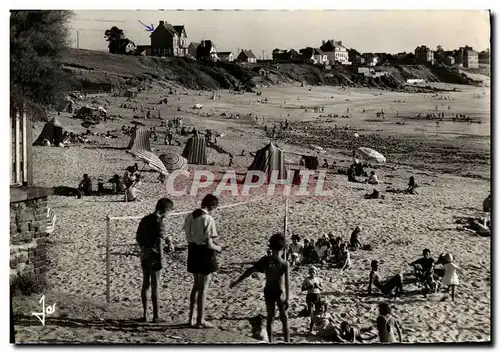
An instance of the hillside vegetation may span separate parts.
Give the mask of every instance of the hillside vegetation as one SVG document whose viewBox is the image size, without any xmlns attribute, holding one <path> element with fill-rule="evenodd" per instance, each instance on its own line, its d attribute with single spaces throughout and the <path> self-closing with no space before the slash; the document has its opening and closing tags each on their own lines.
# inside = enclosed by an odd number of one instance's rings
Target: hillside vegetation
<svg viewBox="0 0 500 353">
<path fill-rule="evenodd" d="M 322 67 L 309 64 L 288 63 L 284 64 L 254 64 L 220 63 L 212 64 L 199 62 L 185 58 L 170 58 L 144 57 L 110 54 L 106 52 L 85 50 L 69 49 L 63 60 L 63 67 L 68 74 L 68 90 L 104 89 L 136 86 L 153 81 L 166 81 L 176 83 L 190 89 L 199 89 L 203 90 L 244 88 L 250 91 L 256 84 L 271 85 L 298 82 L 315 85 L 363 86 L 384 89 L 402 89 L 407 79 L 414 78 L 424 79 L 429 82 L 442 82 L 458 84 L 480 84 L 457 68 L 440 65 L 430 67 L 419 65 L 386 67 L 387 75 L 375 78 L 358 75 L 352 68 L 339 65 L 332 66 L 331 70 L 325 71 Z"/>
</svg>

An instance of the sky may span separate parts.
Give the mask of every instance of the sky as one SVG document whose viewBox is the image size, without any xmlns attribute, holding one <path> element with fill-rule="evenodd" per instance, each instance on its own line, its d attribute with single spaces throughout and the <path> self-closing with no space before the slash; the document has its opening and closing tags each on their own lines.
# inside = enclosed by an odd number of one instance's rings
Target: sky
<svg viewBox="0 0 500 353">
<path fill-rule="evenodd" d="M 126 36 L 137 44 L 150 44 L 149 34 L 141 23 L 157 25 L 160 20 L 176 25 L 185 25 L 188 41 L 200 42 L 203 38 L 212 40 L 219 51 L 236 51 L 244 48 L 252 50 L 257 57 L 269 57 L 274 48 L 288 49 L 293 48 L 297 50 L 308 46 L 315 47 L 321 46 L 322 40 L 333 39 L 342 41 L 344 45 L 362 52 L 413 52 L 417 46 L 424 44 L 431 48 L 441 45 L 446 51 L 468 45 L 479 51 L 490 48 L 490 23 L 488 11 L 470 10 L 385 10 L 371 11 L 367 10 L 283 11 L 272 10 L 268 11 L 216 11 L 210 10 L 194 11 L 108 10 L 75 10 L 71 28 L 71 39 L 75 48 L 78 30 L 80 49 L 106 50 L 107 44 L 101 34 L 107 29 L 115 25 L 124 30 Z"/>
</svg>

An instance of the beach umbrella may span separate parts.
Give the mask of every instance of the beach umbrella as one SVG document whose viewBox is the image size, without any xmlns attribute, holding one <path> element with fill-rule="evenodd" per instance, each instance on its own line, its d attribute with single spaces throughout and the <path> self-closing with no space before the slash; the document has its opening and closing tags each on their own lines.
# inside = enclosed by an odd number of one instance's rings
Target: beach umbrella
<svg viewBox="0 0 500 353">
<path fill-rule="evenodd" d="M 357 149 L 357 155 L 358 155 L 360 159 L 362 159 L 366 161 L 374 161 L 378 163 L 385 163 L 386 159 L 383 155 L 376 151 L 372 149 L 365 147 L 361 147 Z"/>
<path fill-rule="evenodd" d="M 152 152 L 144 150 L 131 149 L 126 151 L 135 157 L 141 159 L 153 169 L 159 172 L 164 175 L 169 175 L 168 171 L 163 163 L 158 156 L 157 156 Z"/>
<path fill-rule="evenodd" d="M 176 153 L 170 152 L 169 153 L 163 154 L 159 156 L 159 158 L 163 163 L 168 171 L 168 172 L 172 172 L 177 170 L 184 171 L 188 169 L 188 166 L 187 159 Z"/>
</svg>

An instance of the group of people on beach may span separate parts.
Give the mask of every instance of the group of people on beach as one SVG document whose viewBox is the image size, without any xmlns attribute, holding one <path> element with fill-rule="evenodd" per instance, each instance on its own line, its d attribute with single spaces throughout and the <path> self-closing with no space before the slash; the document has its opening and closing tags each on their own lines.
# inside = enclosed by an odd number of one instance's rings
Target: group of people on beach
<svg viewBox="0 0 500 353">
<path fill-rule="evenodd" d="M 288 324 L 288 301 L 290 297 L 289 286 L 285 284 L 286 275 L 292 267 L 300 264 L 315 263 L 326 264 L 328 259 L 327 249 L 331 248 L 329 254 L 345 252 L 347 248 L 356 249 L 362 247 L 359 235 L 363 229 L 359 226 L 352 232 L 349 244 L 342 243 L 342 239 L 331 234 L 320 238 L 312 248 L 310 241 L 300 245 L 300 237 L 292 235 L 292 243 L 287 246 L 285 236 L 281 233 L 273 234 L 270 239 L 268 252 L 229 285 L 231 289 L 256 272 L 265 273 L 264 295 L 267 313 L 267 339 L 273 342 L 273 325 L 276 309 L 283 324 L 283 337 L 286 342 L 290 342 L 290 334 Z M 203 198 L 201 206 L 187 216 L 184 223 L 184 230 L 188 244 L 187 269 L 193 276 L 193 284 L 191 292 L 188 323 L 189 327 L 204 328 L 214 327 L 205 318 L 205 309 L 211 274 L 219 270 L 217 255 L 221 250 L 221 246 L 216 243 L 217 233 L 215 221 L 211 214 L 218 207 L 219 201 L 216 196 L 209 194 Z M 143 321 L 149 321 L 148 306 L 148 298 L 150 290 L 153 303 L 153 322 L 160 322 L 158 307 L 159 274 L 162 266 L 164 240 L 167 240 L 163 221 L 167 214 L 173 210 L 175 204 L 169 199 L 163 198 L 158 201 L 154 212 L 144 217 L 140 222 L 135 239 L 140 247 L 140 258 L 143 275 L 143 283 L 141 293 L 143 308 Z M 372 329 L 361 329 L 345 321 L 337 328 L 327 309 L 327 305 L 321 297 L 323 286 L 316 267 L 312 266 L 300 289 L 307 292 L 306 297 L 307 312 L 310 317 L 310 332 L 316 330 L 317 335 L 331 341 L 342 342 L 361 341 L 376 338 L 373 334 L 365 335 Z M 454 262 L 451 254 L 442 254 L 436 263 L 430 256 L 430 250 L 425 249 L 422 258 L 410 263 L 421 280 L 427 283 L 430 274 L 435 275 L 434 265 L 440 262 L 444 264 L 442 272 L 442 283 L 451 287 L 453 300 L 455 295 L 455 286 L 459 284 L 456 272 L 460 270 Z M 379 261 L 373 259 L 369 278 L 368 295 L 376 288 L 384 295 L 397 295 L 403 292 L 402 273 L 390 278 L 386 281 L 382 281 L 379 274 Z M 396 333 L 401 338 L 401 329 L 398 321 L 391 313 L 391 307 L 386 303 L 381 303 L 379 309 L 380 315 L 377 321 L 378 334 L 381 342 L 396 342 Z"/>
</svg>

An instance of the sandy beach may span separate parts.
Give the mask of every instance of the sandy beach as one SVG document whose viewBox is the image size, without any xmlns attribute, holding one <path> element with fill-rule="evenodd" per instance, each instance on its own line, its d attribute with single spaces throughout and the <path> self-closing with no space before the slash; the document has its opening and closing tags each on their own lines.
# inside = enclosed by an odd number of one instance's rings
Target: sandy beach
<svg viewBox="0 0 500 353">
<path fill-rule="evenodd" d="M 289 232 L 299 234 L 302 238 L 316 239 L 326 232 L 332 232 L 346 241 L 357 224 L 363 226 L 361 241 L 372 245 L 373 251 L 351 251 L 352 267 L 344 271 L 322 268 L 318 271 L 325 287 L 323 294 L 335 321 L 345 320 L 362 327 L 373 326 L 378 314 L 377 304 L 389 299 L 366 295 L 371 260 L 380 260 L 380 272 L 383 279 L 398 273 L 421 255 L 422 249 L 429 248 L 435 260 L 443 252 L 451 252 L 463 271 L 455 302 L 443 299 L 445 292 L 424 296 L 415 284 L 405 285 L 406 295 L 389 300 L 403 327 L 403 341 L 409 343 L 489 341 L 491 337 L 491 240 L 456 228 L 456 218 L 482 216 L 482 201 L 490 192 L 490 97 L 488 88 L 445 85 L 448 91 L 437 93 L 414 93 L 385 91 L 361 88 L 287 86 L 256 89 L 263 94 L 230 94 L 227 90 L 218 92 L 220 100 L 211 100 L 212 92 L 190 91 L 177 87 L 177 95 L 168 95 L 168 89 L 155 85 L 127 103 L 151 111 L 152 119 L 132 119 L 139 113 L 120 107 L 128 98 L 106 95 L 93 97 L 116 119 L 101 123 L 92 130 L 100 133 L 121 128 L 134 120 L 157 129 L 158 141 L 150 143 L 157 155 L 170 151 L 181 153 L 187 138 L 176 135 L 182 146 L 163 145 L 164 130 L 156 117 L 159 110 L 163 119 L 182 118 L 184 124 L 201 130 L 210 129 L 227 135 L 218 139 L 218 144 L 234 155 L 234 168 L 243 174 L 254 159 L 248 154 L 270 143 L 262 127 L 288 118 L 294 130 L 283 139 L 274 141 L 285 150 L 300 153 L 314 153 L 310 145 L 320 145 L 327 151 L 321 155 L 340 169 L 349 167 L 352 146 L 347 138 L 331 137 L 329 130 L 349 124 L 350 134 L 359 133 L 362 143 L 383 153 L 388 162 L 376 170 L 384 200 L 363 199 L 363 195 L 372 191 L 371 185 L 349 183 L 346 176 L 328 170 L 325 184 L 332 192 L 332 196 L 289 196 Z M 153 211 L 159 197 L 168 196 L 156 173 L 145 172 L 139 202 L 123 203 L 123 195 L 77 197 L 50 196 L 49 205 L 57 215 L 56 229 L 50 238 L 48 279 L 54 290 L 105 303 L 105 256 L 106 216 L 143 216 Z M 269 236 L 283 229 L 284 195 L 267 197 L 258 189 L 249 197 L 221 197 L 221 205 L 254 200 L 238 207 L 222 209 L 214 213 L 223 250 L 220 256 L 221 268 L 212 279 L 207 307 L 207 319 L 226 332 L 250 336 L 249 317 L 265 313 L 263 294 L 264 275 L 254 275 L 233 290 L 228 287 L 250 264 L 265 254 Z M 85 172 L 97 183 L 98 178 L 108 179 L 138 161 L 124 150 L 131 138 L 118 132 L 118 139 L 90 136 L 94 143 L 71 145 L 67 148 L 33 146 L 34 178 L 39 186 L 52 187 L 61 186 L 76 187 Z M 139 219 L 111 221 L 111 301 L 133 317 L 141 308 L 140 291 L 142 278 L 135 235 Z M 186 269 L 186 251 L 181 249 L 167 257 L 161 279 L 160 314 L 171 324 L 187 323 L 192 278 Z M 302 266 L 291 274 L 290 322 L 292 342 L 319 341 L 308 333 L 309 319 L 297 316 L 305 305 L 305 295 L 299 289 L 308 267 Z M 228 167 L 229 157 L 209 148 L 206 155 L 212 166 L 190 166 L 190 170 L 206 168 L 221 176 Z M 187 246 L 182 228 L 184 215 L 167 218 L 167 231 L 180 249 Z M 16 339 L 21 342 L 53 339 L 47 329 L 23 326 Z M 200 204 L 203 192 L 195 196 L 173 197 L 176 211 L 191 211 Z M 70 114 L 51 111 L 68 131 L 78 133 L 86 131 Z M 404 189 L 413 174 L 419 184 L 418 195 L 384 193 L 388 187 Z M 103 342 L 135 342 L 132 332 L 104 335 Z M 440 124 L 414 116 L 437 111 L 446 113 Z M 473 123 L 453 122 L 451 116 L 457 112 L 473 118 Z M 38 137 L 44 123 L 35 123 L 33 138 Z M 286 158 L 298 166 L 299 156 L 287 153 Z M 282 340 L 281 325 L 278 319 L 275 325 L 278 340 Z M 89 330 L 85 335 L 90 342 L 98 330 Z M 349 118 L 327 118 L 328 114 L 349 115 Z M 203 104 L 203 109 L 196 111 L 190 108 L 197 103 Z M 314 113 L 312 107 L 324 107 L 324 113 Z M 375 117 L 383 109 L 386 119 Z M 167 96 L 168 104 L 156 104 Z M 239 114 L 239 119 L 229 119 L 230 114 Z M 445 101 L 438 96 L 451 97 Z"/>
</svg>

